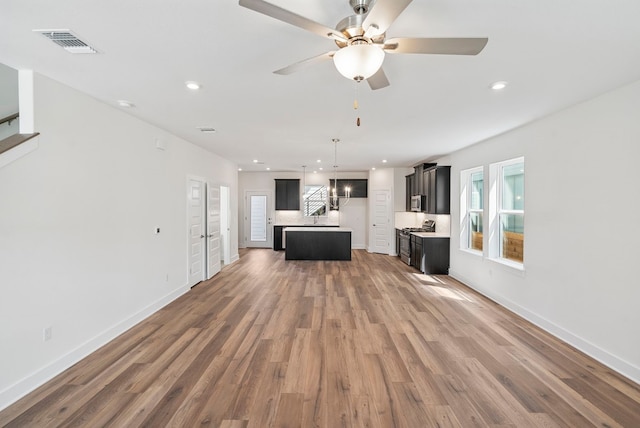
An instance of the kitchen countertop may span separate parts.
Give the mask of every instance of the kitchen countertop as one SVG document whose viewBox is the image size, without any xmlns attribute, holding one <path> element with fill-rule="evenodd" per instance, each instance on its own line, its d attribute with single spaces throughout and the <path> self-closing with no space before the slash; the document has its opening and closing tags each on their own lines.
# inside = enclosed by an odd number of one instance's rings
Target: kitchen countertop
<svg viewBox="0 0 640 428">
<path fill-rule="evenodd" d="M 449 234 L 433 232 L 410 232 L 410 234 L 423 238 L 450 238 Z"/>
<path fill-rule="evenodd" d="M 354 230 L 350 228 L 338 227 L 334 227 L 324 226 L 326 227 L 318 226 L 289 226 L 282 230 L 285 232 L 290 231 L 314 232 L 351 232 Z"/>
<path fill-rule="evenodd" d="M 274 226 L 289 227 L 339 227 L 339 225 L 335 224 L 326 224 L 322 223 L 312 224 L 299 224 L 283 223 L 281 224 L 274 224 Z"/>
</svg>

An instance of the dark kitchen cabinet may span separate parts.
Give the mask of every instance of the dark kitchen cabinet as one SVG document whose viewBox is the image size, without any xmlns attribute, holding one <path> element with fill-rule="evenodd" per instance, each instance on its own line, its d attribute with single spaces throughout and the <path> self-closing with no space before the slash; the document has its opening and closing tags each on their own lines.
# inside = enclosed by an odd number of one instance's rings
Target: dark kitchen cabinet
<svg viewBox="0 0 640 428">
<path fill-rule="evenodd" d="M 399 258 L 400 256 L 400 236 L 401 232 L 400 229 L 395 229 L 396 233 L 395 234 L 395 238 L 396 246 L 395 248 L 396 254 Z"/>
<path fill-rule="evenodd" d="M 432 237 L 424 238 L 411 234 L 411 266 L 426 274 L 448 274 L 449 266 L 449 262 L 450 238 L 446 237 Z"/>
<path fill-rule="evenodd" d="M 285 249 L 283 238 L 283 229 L 289 227 L 301 227 L 300 225 L 274 225 L 273 228 L 274 232 L 273 233 L 273 251 L 281 251 Z M 332 225 L 334 224 L 329 225 L 325 224 L 318 224 L 314 225 L 306 225 L 302 227 L 340 227 L 338 225 Z"/>
<path fill-rule="evenodd" d="M 423 187 L 425 188 L 426 202 L 426 207 L 423 207 L 423 211 L 432 214 L 450 214 L 450 166 L 438 166 L 423 171 Z"/>
<path fill-rule="evenodd" d="M 283 230 L 285 226 L 274 226 L 273 239 L 273 247 L 274 251 L 280 251 L 284 249 L 282 240 L 283 234 Z"/>
<path fill-rule="evenodd" d="M 415 195 L 427 195 L 429 191 L 429 181 L 428 183 L 429 176 L 427 172 L 430 169 L 436 167 L 437 164 L 433 163 L 425 163 L 414 166 L 414 173 L 406 176 L 406 211 L 411 211 L 411 197 Z M 427 204 L 421 207 L 423 212 L 427 212 Z"/>
<path fill-rule="evenodd" d="M 339 197 L 346 197 L 346 192 L 345 188 L 348 187 L 350 188 L 350 198 L 368 198 L 368 179 L 337 179 L 337 193 Z M 329 186 L 332 190 L 335 186 L 335 180 L 329 179 Z"/>
<path fill-rule="evenodd" d="M 275 179 L 275 210 L 300 210 L 300 200 L 301 196 L 300 189 L 300 179 Z"/>
<path fill-rule="evenodd" d="M 410 262 L 413 267 L 419 270 L 422 270 L 423 248 L 423 238 L 417 236 L 412 234 L 411 237 L 411 255 Z"/>
<path fill-rule="evenodd" d="M 409 212 L 411 211 L 411 198 L 415 193 L 415 174 L 411 174 L 411 175 L 406 176 L 406 211 Z"/>
<path fill-rule="evenodd" d="M 422 250 L 421 271 L 426 274 L 448 274 L 449 268 L 450 237 L 434 237 L 430 238 L 422 238 Z"/>
</svg>

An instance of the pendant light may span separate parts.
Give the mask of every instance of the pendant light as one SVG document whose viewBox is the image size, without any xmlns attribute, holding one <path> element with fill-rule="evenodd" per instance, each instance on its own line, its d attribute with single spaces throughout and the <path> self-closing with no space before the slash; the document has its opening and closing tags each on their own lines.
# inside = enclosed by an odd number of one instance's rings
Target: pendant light
<svg viewBox="0 0 640 428">
<path fill-rule="evenodd" d="M 331 190 L 331 194 L 330 198 L 331 202 L 331 208 L 334 210 L 339 210 L 339 197 L 337 187 L 338 183 L 337 174 L 338 167 L 337 156 L 337 145 L 340 140 L 336 138 L 332 139 L 332 141 L 334 144 L 334 186 Z M 343 206 L 347 204 L 350 200 L 350 196 L 351 190 L 349 186 L 344 186 L 345 194 L 343 197 Z"/>
</svg>

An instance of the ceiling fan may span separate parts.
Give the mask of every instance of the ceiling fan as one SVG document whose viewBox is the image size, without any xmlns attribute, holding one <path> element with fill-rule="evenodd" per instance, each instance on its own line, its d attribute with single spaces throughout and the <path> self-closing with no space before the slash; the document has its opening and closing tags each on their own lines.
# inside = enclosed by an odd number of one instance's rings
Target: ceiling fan
<svg viewBox="0 0 640 428">
<path fill-rule="evenodd" d="M 343 76 L 358 81 L 367 80 L 371 89 L 380 89 L 389 86 L 389 82 L 381 66 L 386 53 L 440 54 L 453 55 L 478 55 L 488 42 L 488 38 L 411 38 L 401 37 L 386 39 L 386 31 L 412 0 L 352 0 L 348 0 L 355 13 L 341 20 L 333 29 L 275 5 L 261 0 L 239 0 L 239 5 L 325 37 L 334 40 L 339 49 L 327 52 L 301 61 L 275 71 L 276 74 L 287 75 L 309 66 L 332 58 L 337 69 Z"/>
</svg>

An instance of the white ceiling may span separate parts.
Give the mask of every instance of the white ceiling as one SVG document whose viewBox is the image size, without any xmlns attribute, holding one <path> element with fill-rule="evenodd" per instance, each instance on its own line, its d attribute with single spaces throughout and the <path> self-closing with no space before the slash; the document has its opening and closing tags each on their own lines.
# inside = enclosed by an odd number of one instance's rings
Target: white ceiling
<svg viewBox="0 0 640 428">
<path fill-rule="evenodd" d="M 3 0 L 0 11 L 0 62 L 17 69 L 32 69 L 117 107 L 116 100 L 127 99 L 136 105 L 127 112 L 237 163 L 244 170 L 301 170 L 301 164 L 315 165 L 318 158 L 327 169 L 333 165 L 332 137 L 342 139 L 337 152 L 341 170 L 361 170 L 383 166 L 382 159 L 388 159 L 386 166 L 409 166 L 485 139 L 640 78 L 640 0 L 414 0 L 387 32 L 387 37 L 489 37 L 487 47 L 477 56 L 387 55 L 383 67 L 392 86 L 372 92 L 366 83 L 358 86 L 359 111 L 352 109 L 356 84 L 339 75 L 330 61 L 288 76 L 275 75 L 271 71 L 335 48 L 332 41 L 239 6 L 237 0 L 114 0 L 98 2 L 82 0 Z M 271 0 L 272 2 L 330 27 L 352 13 L 346 0 Z M 32 29 L 70 29 L 101 53 L 94 55 L 71 55 Z M 510 83 L 503 92 L 492 92 L 487 86 L 501 79 Z M 203 88 L 196 93 L 185 89 L 184 81 L 199 81 Z M 197 126 L 215 127 L 215 134 L 201 134 Z M 360 116 L 362 126 L 356 127 L 356 116 Z M 265 163 L 252 165 L 253 158 Z"/>
</svg>

